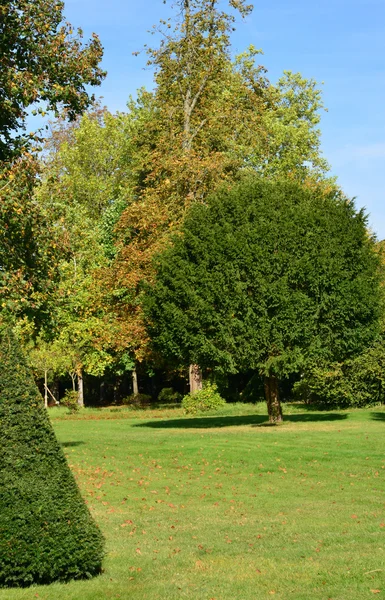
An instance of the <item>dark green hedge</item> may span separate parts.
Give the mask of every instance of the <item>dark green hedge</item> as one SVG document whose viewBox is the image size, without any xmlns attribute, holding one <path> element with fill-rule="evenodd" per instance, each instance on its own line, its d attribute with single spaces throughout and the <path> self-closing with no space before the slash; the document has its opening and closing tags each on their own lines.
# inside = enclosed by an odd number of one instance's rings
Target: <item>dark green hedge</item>
<svg viewBox="0 0 385 600">
<path fill-rule="evenodd" d="M 41 398 L 10 328 L 0 321 L 0 558 L 0 586 L 25 586 L 94 576 L 101 571 L 103 552 L 103 538 L 82 498 L 51 425 Z"/>
</svg>

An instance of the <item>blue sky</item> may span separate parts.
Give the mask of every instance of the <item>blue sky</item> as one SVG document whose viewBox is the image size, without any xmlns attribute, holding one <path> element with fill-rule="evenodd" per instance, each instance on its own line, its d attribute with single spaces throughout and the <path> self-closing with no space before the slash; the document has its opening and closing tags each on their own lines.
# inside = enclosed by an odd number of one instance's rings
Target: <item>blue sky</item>
<svg viewBox="0 0 385 600">
<path fill-rule="evenodd" d="M 270 80 L 275 81 L 284 70 L 299 71 L 304 76 L 322 82 L 324 101 L 328 109 L 321 121 L 323 152 L 347 195 L 357 197 L 357 207 L 365 206 L 370 215 L 369 222 L 379 239 L 385 238 L 385 213 L 384 209 L 385 187 L 385 0 L 322 0 L 318 3 L 302 0 L 267 0 L 256 3 L 252 16 L 238 23 L 233 39 L 234 52 L 241 51 L 251 44 L 263 49 L 265 55 L 261 61 L 268 69 Z M 124 110 L 128 96 L 141 86 L 152 87 L 152 71 L 144 68 L 146 60 L 144 53 L 136 57 L 131 53 L 141 50 L 146 42 L 151 44 L 152 38 L 147 32 L 161 18 L 168 16 L 171 9 L 171 1 L 165 5 L 162 0 L 65 0 L 65 16 L 73 25 L 82 27 L 87 37 L 94 31 L 100 36 L 105 52 L 103 65 L 109 74 L 96 95 L 103 96 L 103 102 L 111 111 Z"/>
</svg>

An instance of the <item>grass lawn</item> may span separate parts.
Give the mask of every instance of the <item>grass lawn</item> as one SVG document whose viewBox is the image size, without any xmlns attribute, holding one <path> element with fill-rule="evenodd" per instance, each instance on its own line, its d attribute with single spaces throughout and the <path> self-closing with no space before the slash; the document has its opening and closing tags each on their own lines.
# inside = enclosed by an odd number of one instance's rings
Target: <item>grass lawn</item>
<svg viewBox="0 0 385 600">
<path fill-rule="evenodd" d="M 119 599 L 146 600 L 260 600 L 274 598 L 302 600 L 361 600 L 385 597 L 385 411 L 380 408 L 327 412 L 310 412 L 303 407 L 285 406 L 285 423 L 276 427 L 268 427 L 263 405 L 233 405 L 217 416 L 186 418 L 179 409 L 158 411 L 86 410 L 71 418 L 57 408 L 51 410 L 54 426 L 82 492 L 106 538 L 106 555 L 103 575 L 93 580 L 22 589 L 0 589 L 0 600 L 94 600 Z"/>
</svg>

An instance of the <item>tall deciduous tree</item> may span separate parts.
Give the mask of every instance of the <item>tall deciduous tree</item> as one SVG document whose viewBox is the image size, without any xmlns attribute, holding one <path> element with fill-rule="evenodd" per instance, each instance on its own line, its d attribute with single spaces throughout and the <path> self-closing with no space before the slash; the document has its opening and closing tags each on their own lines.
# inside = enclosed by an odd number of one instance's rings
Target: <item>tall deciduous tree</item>
<svg viewBox="0 0 385 600">
<path fill-rule="evenodd" d="M 79 403 L 83 404 L 82 382 L 84 372 L 94 375 L 102 375 L 105 368 L 113 362 L 112 355 L 121 349 L 118 332 L 119 328 L 115 323 L 113 312 L 106 310 L 106 298 L 101 292 L 98 271 L 107 265 L 114 254 L 114 223 L 132 194 L 132 177 L 130 173 L 132 120 L 130 115 L 112 115 L 105 109 L 97 107 L 72 124 L 60 119 L 53 123 L 42 163 L 42 182 L 36 192 L 37 200 L 61 235 L 66 251 L 58 265 L 60 279 L 55 288 L 55 305 L 52 310 L 53 323 L 48 335 L 69 359 L 66 367 L 74 381 L 78 379 Z"/>
<path fill-rule="evenodd" d="M 230 190 L 223 190 L 209 199 L 207 205 L 194 205 L 182 228 L 182 234 L 173 238 L 173 246 L 158 257 L 156 281 L 148 290 L 145 302 L 150 336 L 156 349 L 180 364 L 196 363 L 223 373 L 235 373 L 255 369 L 264 377 L 266 398 L 270 421 L 275 422 L 282 420 L 278 385 L 279 379 L 304 369 L 308 361 L 340 361 L 356 355 L 369 345 L 379 330 L 381 299 L 379 258 L 374 249 L 374 240 L 367 234 L 367 222 L 363 211 L 355 211 L 354 204 L 335 191 L 326 193 L 323 187 L 307 187 L 291 182 L 270 182 L 254 178 Z"/>
<path fill-rule="evenodd" d="M 155 68 L 155 91 L 146 96 L 146 126 L 141 137 L 136 139 L 137 159 L 134 168 L 137 178 L 135 196 L 122 215 L 117 229 L 120 240 L 119 251 L 111 270 L 111 286 L 121 292 L 119 296 L 122 320 L 132 325 L 126 328 L 128 341 L 133 331 L 139 340 L 137 353 L 142 355 L 146 340 L 138 302 L 138 290 L 143 279 L 152 279 L 151 258 L 167 240 L 171 231 L 180 225 L 187 208 L 195 202 L 204 202 L 208 193 L 225 181 L 231 183 L 245 173 L 257 171 L 274 177 L 284 172 L 297 179 L 320 179 L 328 167 L 320 155 L 318 122 L 322 99 L 314 81 L 307 81 L 300 76 L 288 73 L 274 86 L 268 81 L 265 69 L 256 62 L 260 52 L 252 46 L 233 61 L 231 54 L 230 39 L 236 16 L 246 17 L 253 8 L 242 1 L 232 1 L 225 5 L 217 0 L 178 0 L 175 4 L 176 20 L 163 21 L 154 31 L 162 36 L 159 48 L 148 49 L 149 63 Z"/>
</svg>

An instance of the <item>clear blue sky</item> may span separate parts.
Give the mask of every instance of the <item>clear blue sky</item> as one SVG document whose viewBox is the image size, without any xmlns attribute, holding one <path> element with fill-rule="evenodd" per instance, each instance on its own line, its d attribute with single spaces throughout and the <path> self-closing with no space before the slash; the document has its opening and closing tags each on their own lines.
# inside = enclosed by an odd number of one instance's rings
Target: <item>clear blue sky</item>
<svg viewBox="0 0 385 600">
<path fill-rule="evenodd" d="M 234 52 L 241 51 L 251 43 L 264 50 L 262 63 L 268 68 L 270 80 L 275 81 L 284 70 L 300 71 L 302 75 L 324 83 L 323 93 L 328 112 L 323 114 L 321 125 L 323 152 L 340 184 L 348 195 L 357 197 L 357 207 L 365 206 L 370 215 L 370 226 L 381 240 L 385 236 L 385 0 L 321 0 L 317 3 L 306 0 L 266 0 L 254 2 L 255 10 L 244 22 L 239 22 L 233 38 Z M 145 69 L 145 55 L 133 56 L 133 52 L 140 50 L 153 38 L 146 32 L 162 17 L 168 16 L 171 5 L 169 0 L 166 5 L 161 0 L 65 0 L 65 16 L 75 26 L 81 26 L 88 37 L 93 31 L 99 35 L 105 48 L 104 67 L 108 72 L 106 80 L 96 93 L 104 98 L 103 102 L 111 111 L 124 110 L 128 96 L 141 86 L 152 87 L 152 72 Z"/>
</svg>

